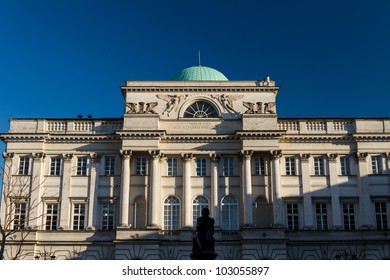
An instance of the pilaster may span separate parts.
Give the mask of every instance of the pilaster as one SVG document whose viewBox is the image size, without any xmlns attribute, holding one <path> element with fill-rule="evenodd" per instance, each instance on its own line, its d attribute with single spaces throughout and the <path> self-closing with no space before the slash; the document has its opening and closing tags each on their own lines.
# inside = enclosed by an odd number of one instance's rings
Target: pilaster
<svg viewBox="0 0 390 280">
<path fill-rule="evenodd" d="M 98 210 L 98 199 L 97 195 L 98 195 L 97 189 L 99 184 L 98 180 L 99 180 L 98 172 L 99 172 L 100 161 L 100 157 L 99 155 L 95 153 L 91 153 L 90 155 L 91 161 L 91 167 L 89 189 L 88 213 L 87 229 L 90 230 L 94 230 L 99 227 L 98 226 L 98 220 L 97 216 L 99 211 Z"/>
<path fill-rule="evenodd" d="M 121 181 L 120 202 L 119 225 L 119 227 L 123 227 L 125 228 L 129 227 L 129 213 L 130 191 L 130 163 L 132 152 L 131 150 L 122 150 L 120 151 L 122 158 L 122 166 Z"/>
<path fill-rule="evenodd" d="M 368 167 L 367 160 L 368 153 L 365 152 L 363 153 L 358 152 L 355 154 L 358 162 L 358 174 L 357 179 L 358 177 L 357 185 L 358 183 L 359 202 L 360 224 L 361 228 L 369 228 L 373 227 L 371 216 L 371 203 L 369 193 Z"/>
<path fill-rule="evenodd" d="M 161 167 L 160 160 L 163 155 L 161 154 L 159 150 L 153 150 L 148 152 L 152 158 L 151 174 L 150 179 L 150 185 L 149 183 L 150 188 L 149 195 L 148 200 L 149 198 L 148 209 L 148 228 L 159 229 L 161 228 L 160 221 L 160 217 L 159 215 L 161 211 Z"/>
<path fill-rule="evenodd" d="M 311 154 L 301 154 L 301 159 L 302 181 L 302 190 L 304 219 L 303 226 L 306 229 L 314 229 L 314 214 L 311 189 L 310 175 L 311 173 L 309 160 L 311 156 Z"/>
<path fill-rule="evenodd" d="M 192 228 L 193 225 L 192 216 L 191 183 L 191 163 L 193 159 L 193 155 L 190 153 L 185 153 L 187 154 L 182 154 L 183 162 L 184 162 L 183 175 L 183 197 L 184 225 L 182 226 Z"/>
<path fill-rule="evenodd" d="M 253 218 L 252 195 L 252 187 L 251 164 L 251 159 L 253 154 L 253 150 L 245 150 L 241 152 L 242 160 L 243 158 L 242 167 L 242 185 L 243 183 L 242 190 L 243 215 L 243 223 L 245 227 L 253 226 Z"/>
<path fill-rule="evenodd" d="M 218 168 L 218 164 L 220 159 L 220 155 L 215 153 L 211 153 L 213 154 L 209 154 L 210 162 L 211 162 L 210 166 L 211 170 L 210 175 L 211 173 L 211 199 L 210 216 L 214 218 L 215 222 L 215 228 L 219 228 L 220 226 L 220 212 L 219 199 Z"/>
<path fill-rule="evenodd" d="M 272 182 L 271 182 L 273 193 L 273 215 L 274 215 L 273 219 L 274 219 L 273 223 L 275 228 L 284 228 L 285 226 L 283 211 L 283 204 L 281 196 L 281 182 L 280 175 L 281 177 L 280 170 L 280 159 L 282 156 L 282 151 L 280 150 L 273 150 L 275 151 L 271 151 L 272 161 Z"/>
<path fill-rule="evenodd" d="M 41 152 L 32 154 L 33 158 L 33 164 L 31 174 L 32 174 L 31 181 L 30 199 L 29 204 L 29 215 L 34 218 L 29 219 L 29 226 L 34 229 L 38 229 L 42 220 L 40 217 L 42 217 L 42 211 L 43 207 L 41 207 L 41 195 L 43 180 L 43 162 L 46 155 Z"/>
<path fill-rule="evenodd" d="M 342 227 L 341 213 L 340 198 L 339 192 L 338 171 L 338 154 L 329 154 L 328 156 L 329 168 L 329 178 L 331 198 L 332 216 L 332 221 L 334 230 L 335 229 L 341 229 Z"/>
<path fill-rule="evenodd" d="M 69 228 L 70 220 L 70 201 L 71 191 L 70 193 L 71 179 L 72 174 L 71 171 L 73 154 L 64 154 L 63 157 L 63 178 L 60 197 L 60 216 L 59 229 L 66 230 L 70 229 Z"/>
</svg>

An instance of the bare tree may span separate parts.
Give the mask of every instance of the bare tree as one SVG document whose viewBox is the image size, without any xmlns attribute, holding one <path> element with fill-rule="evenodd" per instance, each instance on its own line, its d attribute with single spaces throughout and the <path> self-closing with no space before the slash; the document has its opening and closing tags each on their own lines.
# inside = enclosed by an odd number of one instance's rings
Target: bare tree
<svg viewBox="0 0 390 280">
<path fill-rule="evenodd" d="M 29 235 L 38 228 L 38 225 L 42 218 L 42 213 L 40 216 L 38 209 L 40 206 L 42 194 L 39 193 L 43 183 L 41 172 L 35 172 L 31 176 L 29 172 L 22 172 L 22 170 L 14 168 L 13 159 L 13 153 L 3 153 L 4 159 L 4 166 L 1 171 L 2 183 L 2 192 L 0 212 L 0 260 L 6 259 L 18 259 L 22 258 L 27 254 L 32 252 L 24 252 L 23 245 L 25 245 Z M 45 157 L 42 153 L 41 157 Z"/>
</svg>

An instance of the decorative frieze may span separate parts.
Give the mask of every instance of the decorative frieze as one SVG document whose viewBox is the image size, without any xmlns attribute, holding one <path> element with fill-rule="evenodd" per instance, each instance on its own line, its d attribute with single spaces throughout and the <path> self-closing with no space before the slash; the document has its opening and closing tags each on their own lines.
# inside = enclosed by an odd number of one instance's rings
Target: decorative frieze
<svg viewBox="0 0 390 280">
<path fill-rule="evenodd" d="M 241 99 L 245 96 L 243 95 L 229 95 L 222 94 L 218 95 L 211 95 L 211 97 L 217 100 L 227 112 L 232 113 L 237 113 L 237 112 L 233 107 L 233 102 Z"/>
<path fill-rule="evenodd" d="M 169 118 L 170 111 L 171 112 L 173 109 L 176 113 L 177 111 L 180 103 L 181 105 L 182 101 L 186 99 L 187 95 L 178 95 L 174 94 L 176 95 L 156 95 L 156 97 L 163 100 L 167 102 L 166 105 L 166 107 L 162 114 L 164 115 L 166 113 Z"/>
<path fill-rule="evenodd" d="M 126 105 L 126 114 L 156 114 L 156 111 L 155 113 L 154 109 L 158 104 L 158 102 L 147 102 L 149 103 L 141 102 L 135 103 L 127 102 Z"/>
</svg>

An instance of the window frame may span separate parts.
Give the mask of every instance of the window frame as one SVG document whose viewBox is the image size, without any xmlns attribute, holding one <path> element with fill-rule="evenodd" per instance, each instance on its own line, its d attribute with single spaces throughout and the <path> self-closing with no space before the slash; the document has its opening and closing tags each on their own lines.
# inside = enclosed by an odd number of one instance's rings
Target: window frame
<svg viewBox="0 0 390 280">
<path fill-rule="evenodd" d="M 299 230 L 300 228 L 300 214 L 299 203 L 297 202 L 287 202 L 286 205 L 286 228 L 289 230 Z"/>
<path fill-rule="evenodd" d="M 147 163 L 148 161 L 146 157 L 144 156 L 137 156 L 136 159 L 136 168 L 135 175 L 140 176 L 146 176 L 147 174 Z"/>
<path fill-rule="evenodd" d="M 324 202 L 316 202 L 315 205 L 314 209 L 315 209 L 316 229 L 319 230 L 327 230 L 329 229 L 328 208 L 328 203 Z"/>
<path fill-rule="evenodd" d="M 289 157 L 285 157 L 285 174 L 288 176 L 295 176 L 297 175 L 296 158 L 295 156 L 287 156 Z"/>
<path fill-rule="evenodd" d="M 351 166 L 351 156 L 345 155 L 344 156 L 340 156 L 340 174 L 344 176 L 348 176 L 352 175 Z"/>
<path fill-rule="evenodd" d="M 115 228 L 115 204 L 111 202 L 103 202 L 100 204 L 101 224 L 100 222 L 101 230 L 114 230 Z M 107 209 L 108 211 L 108 212 L 106 211 Z"/>
<path fill-rule="evenodd" d="M 341 208 L 342 206 L 343 223 L 343 226 L 344 230 L 354 230 L 357 228 L 356 221 L 356 210 L 355 203 L 353 202 L 349 202 L 345 201 L 346 202 L 342 202 Z"/>
<path fill-rule="evenodd" d="M 87 221 L 87 203 L 85 202 L 74 202 L 72 206 L 72 230 L 76 230 L 80 231 L 81 230 L 85 230 Z M 77 214 L 76 212 L 76 208 L 78 212 Z M 79 210 L 84 210 L 82 211 Z"/>
<path fill-rule="evenodd" d="M 201 177 L 205 177 L 207 174 L 207 162 L 206 158 L 196 158 L 196 176 Z"/>
<path fill-rule="evenodd" d="M 50 202 L 46 203 L 46 207 L 45 224 L 45 230 L 56 230 L 58 229 L 59 221 L 58 216 L 59 218 L 59 203 L 55 203 Z M 55 208 L 55 209 L 52 208 L 56 207 Z"/>
<path fill-rule="evenodd" d="M 168 157 L 167 160 L 167 175 L 170 176 L 178 176 L 178 158 L 176 157 Z"/>
<path fill-rule="evenodd" d="M 371 156 L 371 170 L 373 175 L 379 175 L 383 174 L 384 168 L 383 169 L 382 156 L 380 155 L 375 155 Z"/>
<path fill-rule="evenodd" d="M 260 156 L 258 156 L 254 158 L 254 175 L 261 176 L 267 175 L 266 162 L 267 162 L 265 158 Z"/>
<path fill-rule="evenodd" d="M 181 223 L 181 205 L 180 201 L 176 196 L 172 195 L 166 198 L 163 203 L 164 209 L 163 215 L 164 219 L 164 230 L 170 231 L 179 230 Z"/>
<path fill-rule="evenodd" d="M 192 204 L 193 223 L 193 227 L 195 228 L 197 224 L 197 218 L 201 217 L 202 213 L 202 210 L 205 208 L 210 208 L 209 205 L 210 205 L 209 200 L 206 196 L 200 195 L 196 197 L 195 197 Z"/>
<path fill-rule="evenodd" d="M 313 157 L 313 161 L 314 175 L 317 176 L 326 176 L 326 164 L 325 157 L 323 156 L 315 156 L 317 157 Z"/>
<path fill-rule="evenodd" d="M 28 226 L 27 223 L 28 223 L 27 216 L 28 212 L 28 208 L 27 201 L 17 201 L 19 202 L 14 202 L 13 205 L 14 209 L 13 210 L 13 219 L 12 223 L 13 229 L 18 229 L 16 230 L 24 229 Z"/>
<path fill-rule="evenodd" d="M 79 156 L 81 157 L 77 157 L 77 161 L 76 174 L 78 176 L 88 176 L 88 158 L 85 156 Z"/>
<path fill-rule="evenodd" d="M 387 230 L 389 229 L 389 225 L 388 216 L 389 218 L 388 211 L 388 203 L 385 201 L 375 201 L 374 203 L 375 217 L 376 229 L 379 230 Z M 378 207 L 380 211 L 379 213 L 378 211 Z"/>
<path fill-rule="evenodd" d="M 30 173 L 30 162 L 31 158 L 30 157 L 26 155 L 27 156 L 20 156 L 19 159 L 18 171 L 18 175 L 29 175 Z"/>
<path fill-rule="evenodd" d="M 223 157 L 222 175 L 223 177 L 227 177 L 234 176 L 234 157 Z"/>
<path fill-rule="evenodd" d="M 238 230 L 239 228 L 239 202 L 235 197 L 231 195 L 226 195 L 228 196 L 224 196 L 221 200 L 221 211 L 220 215 L 221 221 L 221 228 L 224 230 Z"/>
<path fill-rule="evenodd" d="M 116 162 L 116 157 L 114 156 L 105 156 L 104 161 L 105 162 L 104 167 L 104 175 L 107 176 L 115 176 Z"/>
<path fill-rule="evenodd" d="M 61 176 L 62 170 L 62 157 L 58 156 L 52 156 L 54 157 L 50 157 L 50 168 L 49 175 L 52 176 Z"/>
</svg>

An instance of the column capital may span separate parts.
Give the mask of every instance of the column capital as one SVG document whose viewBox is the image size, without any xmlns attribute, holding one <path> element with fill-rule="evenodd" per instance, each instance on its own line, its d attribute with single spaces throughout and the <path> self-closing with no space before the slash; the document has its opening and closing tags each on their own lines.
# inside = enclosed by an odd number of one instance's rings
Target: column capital
<svg viewBox="0 0 390 280">
<path fill-rule="evenodd" d="M 181 155 L 183 159 L 183 160 L 187 162 L 187 161 L 191 161 L 193 158 L 193 154 L 191 153 L 185 153 Z"/>
<path fill-rule="evenodd" d="M 270 153 L 271 151 L 271 155 L 273 159 L 280 159 L 282 156 L 282 150 L 271 150 Z"/>
<path fill-rule="evenodd" d="M 32 153 L 32 158 L 33 156 L 34 160 L 43 160 L 45 158 L 46 154 L 42 152 L 38 152 L 40 153 Z"/>
<path fill-rule="evenodd" d="M 368 155 L 368 153 L 366 152 L 362 153 L 358 152 L 355 153 L 356 158 L 359 162 L 362 161 L 366 161 L 366 159 Z"/>
<path fill-rule="evenodd" d="M 123 159 L 130 159 L 132 155 L 132 151 L 130 150 L 120 150 L 120 154 Z"/>
<path fill-rule="evenodd" d="M 335 162 L 339 155 L 338 153 L 331 153 L 333 154 L 328 154 L 327 156 L 329 161 L 331 162 Z"/>
<path fill-rule="evenodd" d="M 301 154 L 299 155 L 301 159 L 301 161 L 305 162 L 306 161 L 307 162 L 311 156 L 311 154 L 309 153 L 303 153 L 305 154 Z"/>
<path fill-rule="evenodd" d="M 2 155 L 5 160 L 10 160 L 14 157 L 14 153 L 10 152 L 12 153 L 7 152 L 3 152 Z"/>
<path fill-rule="evenodd" d="M 209 157 L 212 162 L 218 162 L 220 159 L 220 154 L 216 153 L 211 153 L 210 152 Z"/>
<path fill-rule="evenodd" d="M 63 154 L 63 159 L 66 161 L 71 161 L 72 157 L 73 159 L 73 154 L 67 153 L 69 154 Z"/>
<path fill-rule="evenodd" d="M 243 150 L 240 152 L 240 156 L 246 159 L 251 159 L 251 158 L 253 154 L 253 150 Z"/>
<path fill-rule="evenodd" d="M 161 150 L 149 150 L 149 153 L 151 157 L 155 159 L 159 159 L 163 157 L 163 154 L 159 151 Z"/>
<path fill-rule="evenodd" d="M 99 161 L 100 157 L 101 156 L 96 153 L 91 153 L 90 156 L 92 163 L 95 163 Z"/>
</svg>

